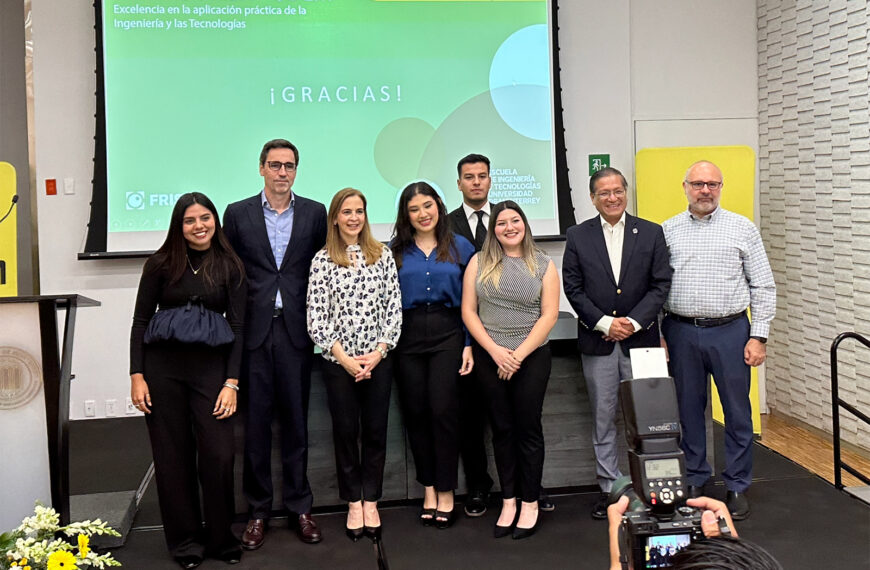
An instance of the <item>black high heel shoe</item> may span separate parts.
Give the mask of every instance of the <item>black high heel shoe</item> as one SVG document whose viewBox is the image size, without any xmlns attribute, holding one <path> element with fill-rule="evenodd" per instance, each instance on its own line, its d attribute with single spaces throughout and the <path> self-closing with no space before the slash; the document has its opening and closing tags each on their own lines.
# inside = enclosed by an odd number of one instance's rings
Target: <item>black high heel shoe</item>
<svg viewBox="0 0 870 570">
<path fill-rule="evenodd" d="M 436 509 L 432 508 L 422 508 L 419 515 L 420 523 L 424 526 L 432 526 L 435 522 L 436 513 Z"/>
<path fill-rule="evenodd" d="M 457 510 L 454 506 L 454 509 L 450 511 L 444 511 L 436 510 L 434 523 L 437 529 L 446 529 L 451 527 L 455 522 L 457 518 Z"/>
<path fill-rule="evenodd" d="M 493 535 L 496 539 L 511 535 L 514 530 L 515 525 L 519 515 L 519 509 L 516 510 L 515 516 L 512 522 L 509 526 L 501 526 L 496 522 Z"/>
<path fill-rule="evenodd" d="M 365 527 L 355 528 L 357 529 L 346 528 L 346 535 L 352 542 L 356 542 L 364 536 L 365 532 Z"/>
<path fill-rule="evenodd" d="M 374 541 L 380 541 L 382 534 L 382 526 L 379 525 L 375 527 L 371 526 L 364 526 L 364 532 L 368 537 Z"/>
<path fill-rule="evenodd" d="M 524 528 L 514 527 L 512 537 L 515 541 L 516 540 L 524 539 L 532 536 L 537 530 L 539 526 L 540 522 L 540 512 L 533 526 L 529 528 Z"/>
</svg>

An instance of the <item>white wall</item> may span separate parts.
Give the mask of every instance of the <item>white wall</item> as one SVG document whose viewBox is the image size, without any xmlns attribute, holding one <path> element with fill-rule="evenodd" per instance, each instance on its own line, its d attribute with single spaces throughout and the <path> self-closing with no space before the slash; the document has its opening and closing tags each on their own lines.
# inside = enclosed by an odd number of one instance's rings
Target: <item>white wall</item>
<svg viewBox="0 0 870 570">
<path fill-rule="evenodd" d="M 755 64 L 749 55 L 755 52 L 755 2 L 627 0 L 562 0 L 559 13 L 564 117 L 569 171 L 578 220 L 594 214 L 588 199 L 587 154 L 609 153 L 614 166 L 624 171 L 630 183 L 633 179 L 634 120 L 737 117 L 757 122 Z M 39 234 L 42 293 L 76 292 L 102 301 L 102 307 L 79 310 L 73 369 L 76 376 L 71 393 L 71 418 L 82 418 L 84 399 L 97 399 L 97 417 L 103 417 L 105 399 L 118 399 L 120 414 L 128 391 L 128 333 L 142 260 L 76 261 L 76 254 L 82 249 L 88 215 L 92 172 L 95 101 L 93 9 L 90 3 L 33 0 L 34 68 L 37 184 L 42 189 L 46 178 L 74 177 L 78 186 L 75 195 L 39 196 Z M 546 246 L 561 267 L 561 244 Z M 691 74 L 713 61 L 714 69 Z"/>
<path fill-rule="evenodd" d="M 768 214 L 761 225 L 762 236 L 768 245 L 778 289 L 778 307 L 780 316 L 771 327 L 772 342 L 769 358 L 769 399 L 774 410 L 830 433 L 832 426 L 830 371 L 830 344 L 837 335 L 848 330 L 870 336 L 870 136 L 870 86 L 867 69 L 870 62 L 870 4 L 843 0 L 821 4 L 811 0 L 759 1 L 759 55 L 761 180 L 767 191 L 762 196 L 762 206 Z M 840 398 L 867 413 L 870 408 L 870 352 L 848 339 L 839 352 Z M 842 413 L 842 439 L 870 451 L 870 428 L 847 413 Z"/>
</svg>

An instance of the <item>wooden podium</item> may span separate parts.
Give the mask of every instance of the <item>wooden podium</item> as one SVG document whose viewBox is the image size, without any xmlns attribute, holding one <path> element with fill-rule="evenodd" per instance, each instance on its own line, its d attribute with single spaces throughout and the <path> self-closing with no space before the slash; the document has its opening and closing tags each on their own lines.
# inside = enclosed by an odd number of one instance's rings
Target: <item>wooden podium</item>
<svg viewBox="0 0 870 570">
<path fill-rule="evenodd" d="M 16 490 L 14 486 L 26 486 L 45 476 L 51 503 L 60 516 L 61 525 L 70 523 L 69 490 L 69 457 L 68 434 L 71 367 L 76 308 L 99 306 L 100 302 L 76 294 L 36 296 L 0 297 L 0 414 L 0 418 L 12 423 L 15 429 L 4 437 L 15 441 L 3 444 L 12 447 L 20 444 L 24 451 L 45 456 L 37 443 L 29 444 L 16 441 L 30 434 L 42 432 L 42 426 L 25 425 L 43 416 L 38 401 L 39 392 L 44 396 L 44 416 L 48 474 L 39 473 L 40 469 L 29 469 L 22 457 L 18 471 L 2 476 L 10 478 L 1 485 L 5 515 L 14 522 L 0 521 L 0 528 L 17 526 L 23 517 L 32 513 L 34 500 L 46 498 Z M 65 309 L 62 334 L 58 334 L 58 312 Z M 4 452 L 8 467 L 15 462 Z M 36 488 L 47 486 L 36 481 Z M 42 460 L 38 457 L 34 464 L 39 465 Z M 15 454 L 20 452 L 10 449 Z"/>
</svg>

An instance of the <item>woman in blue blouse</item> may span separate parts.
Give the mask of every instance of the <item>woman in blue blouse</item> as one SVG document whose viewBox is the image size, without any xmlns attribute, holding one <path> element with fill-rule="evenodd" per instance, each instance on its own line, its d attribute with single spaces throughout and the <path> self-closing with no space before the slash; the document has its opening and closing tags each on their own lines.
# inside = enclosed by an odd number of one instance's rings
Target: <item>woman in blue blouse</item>
<svg viewBox="0 0 870 570">
<path fill-rule="evenodd" d="M 416 182 L 407 186 L 401 194 L 391 249 L 397 265 L 402 297 L 403 321 L 402 333 L 396 349 L 395 371 L 404 418 L 416 467 L 417 481 L 424 486 L 424 501 L 420 517 L 423 524 L 447 528 L 455 522 L 454 491 L 457 485 L 459 424 L 458 417 L 458 376 L 469 374 L 473 365 L 470 343 L 462 325 L 461 313 L 462 281 L 466 264 L 475 251 L 473 245 L 464 238 L 451 232 L 444 202 L 427 182 Z"/>
<path fill-rule="evenodd" d="M 307 324 L 310 337 L 321 349 L 324 360 L 322 369 L 333 426 L 333 437 L 340 498 L 348 502 L 347 536 L 356 542 L 365 532 L 375 539 L 382 528 L 376 505 L 381 496 L 386 453 L 387 428 L 392 378 L 392 372 L 387 352 L 395 346 L 401 332 L 402 314 L 396 267 L 390 250 L 372 236 L 367 218 L 365 196 L 358 190 L 348 188 L 337 192 L 329 207 L 326 245 L 312 259 L 307 296 Z"/>
</svg>

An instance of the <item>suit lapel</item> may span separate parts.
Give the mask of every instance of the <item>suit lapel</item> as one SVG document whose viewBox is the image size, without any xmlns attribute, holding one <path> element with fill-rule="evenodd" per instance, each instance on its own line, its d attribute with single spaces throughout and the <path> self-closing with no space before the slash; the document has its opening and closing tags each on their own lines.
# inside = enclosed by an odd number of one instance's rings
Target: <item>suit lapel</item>
<svg viewBox="0 0 870 570">
<path fill-rule="evenodd" d="M 637 219 L 629 214 L 626 214 L 624 233 L 620 275 L 620 281 L 626 275 L 638 238 Z"/>
<path fill-rule="evenodd" d="M 261 200 L 261 195 L 258 194 L 250 204 L 249 211 L 249 215 L 251 222 L 251 226 L 258 239 L 260 247 L 263 251 L 264 258 L 269 260 L 273 267 L 277 269 L 277 265 L 267 233 L 265 221 L 265 217 Z"/>
<path fill-rule="evenodd" d="M 468 220 L 465 215 L 465 210 L 460 206 L 458 210 L 456 210 L 450 215 L 454 216 L 454 225 L 460 235 L 461 235 L 467 239 L 473 244 L 475 244 L 475 239 Z"/>
<path fill-rule="evenodd" d="M 590 236 L 590 240 L 594 250 L 599 257 L 601 262 L 606 269 L 606 273 L 610 278 L 614 285 L 616 284 L 607 249 L 604 237 L 604 230 L 602 226 L 600 216 L 591 219 L 588 223 L 588 232 Z"/>
</svg>

